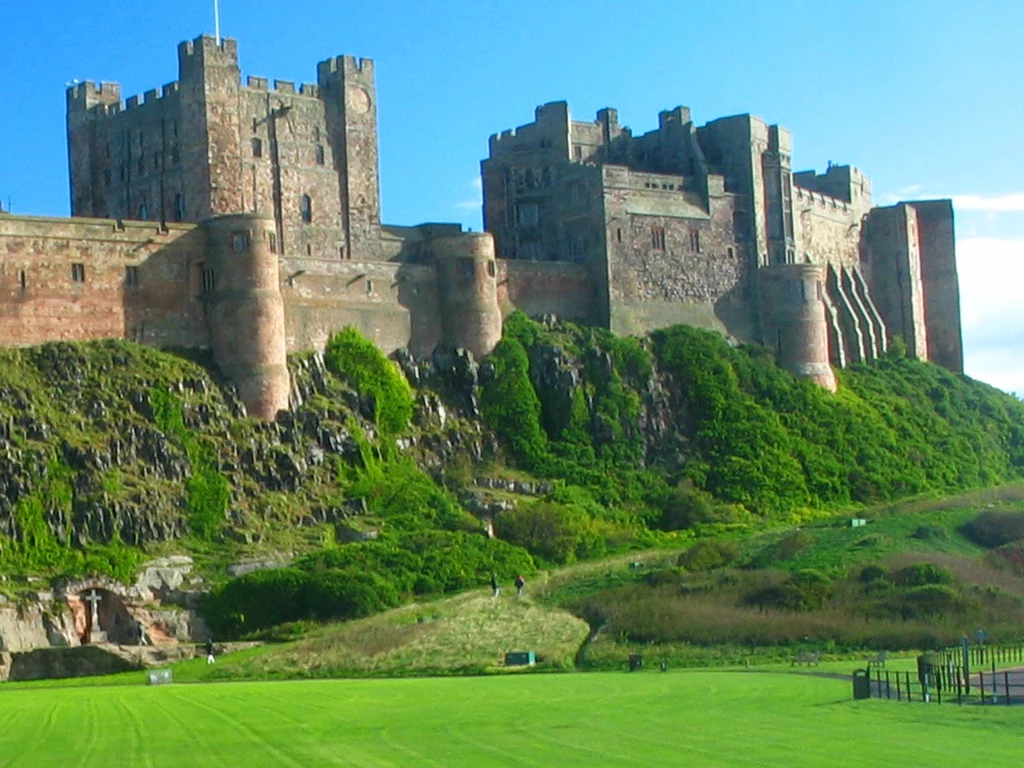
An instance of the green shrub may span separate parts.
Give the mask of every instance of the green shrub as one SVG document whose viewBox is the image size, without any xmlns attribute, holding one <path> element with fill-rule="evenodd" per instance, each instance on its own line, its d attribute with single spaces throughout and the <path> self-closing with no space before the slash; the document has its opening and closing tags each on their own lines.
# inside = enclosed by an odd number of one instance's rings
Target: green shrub
<svg viewBox="0 0 1024 768">
<path fill-rule="evenodd" d="M 364 337 L 354 327 L 347 327 L 330 337 L 323 354 L 328 369 L 346 381 L 362 396 L 370 396 L 373 400 L 375 422 L 382 435 L 393 436 L 403 432 L 407 429 L 414 410 L 414 400 L 411 387 L 402 372 L 394 362 L 387 359 L 375 344 Z"/>
<path fill-rule="evenodd" d="M 979 545 L 990 548 L 999 547 L 1024 538 L 1024 512 L 1008 511 L 985 511 L 973 518 L 964 525 L 962 530 L 964 535 Z"/>
<path fill-rule="evenodd" d="M 951 584 L 955 582 L 955 577 L 952 571 L 944 566 L 927 563 L 917 563 L 898 570 L 892 573 L 891 578 L 896 585 L 903 587 L 918 587 L 928 585 L 936 585 Z"/>
<path fill-rule="evenodd" d="M 728 566 L 740 558 L 740 549 L 734 541 L 725 541 L 709 540 L 698 542 L 678 556 L 677 565 L 689 571 L 705 571 Z"/>
<path fill-rule="evenodd" d="M 945 528 L 938 524 L 924 524 L 917 527 L 911 535 L 911 537 L 920 540 L 933 542 L 948 540 L 948 534 Z"/>
<path fill-rule="evenodd" d="M 948 615 L 957 612 L 962 609 L 960 593 L 955 589 L 947 585 L 934 583 L 916 587 L 909 590 L 902 596 L 901 614 L 904 619 L 925 618 L 931 618 Z"/>
<path fill-rule="evenodd" d="M 858 576 L 858 580 L 863 584 L 867 584 L 887 578 L 887 572 L 879 566 L 875 565 L 867 565 L 861 569 Z"/>
<path fill-rule="evenodd" d="M 573 562 L 580 558 L 603 554 L 605 548 L 600 538 L 594 534 L 589 517 L 581 510 L 573 506 L 544 501 L 526 504 L 503 513 L 496 518 L 495 530 L 499 538 L 521 547 L 547 562 L 555 564 L 565 564 Z"/>
</svg>

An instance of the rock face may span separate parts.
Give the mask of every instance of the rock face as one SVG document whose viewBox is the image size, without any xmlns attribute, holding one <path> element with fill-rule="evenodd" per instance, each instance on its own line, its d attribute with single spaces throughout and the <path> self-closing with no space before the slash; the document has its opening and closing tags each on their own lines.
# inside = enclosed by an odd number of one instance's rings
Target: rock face
<svg viewBox="0 0 1024 768">
<path fill-rule="evenodd" d="M 55 605 L 52 599 L 18 607 L 8 604 L 0 604 L 0 652 L 11 652 L 43 647 L 65 647 L 78 646 L 80 642 L 74 631 L 74 623 L 70 609 L 65 605 Z"/>
</svg>

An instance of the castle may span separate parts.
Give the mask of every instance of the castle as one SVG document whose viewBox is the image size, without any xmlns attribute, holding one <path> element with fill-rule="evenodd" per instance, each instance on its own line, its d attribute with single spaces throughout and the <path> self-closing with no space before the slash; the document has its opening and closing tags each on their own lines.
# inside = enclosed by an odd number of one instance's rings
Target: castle
<svg viewBox="0 0 1024 768">
<path fill-rule="evenodd" d="M 61 339 L 128 338 L 158 347 L 209 348 L 252 415 L 269 420 L 288 403 L 287 352 L 322 347 L 332 331 L 353 324 L 387 353 L 405 347 L 418 356 L 444 345 L 486 355 L 501 337 L 502 317 L 517 308 L 638 334 L 679 322 L 718 330 L 732 339 L 769 345 L 789 370 L 834 390 L 833 368 L 877 357 L 893 337 L 903 338 L 909 354 L 962 372 L 962 350 L 951 202 L 941 200 L 872 207 L 868 177 L 850 166 L 830 166 L 824 175 L 792 172 L 790 132 L 749 115 L 728 117 L 697 127 L 684 107 L 660 113 L 658 129 L 635 138 L 610 108 L 599 111 L 594 122 L 574 121 L 565 102 L 539 106 L 533 123 L 491 137 L 489 157 L 482 162 L 485 233 L 463 232 L 458 224 L 381 225 L 373 61 L 345 56 L 319 62 L 315 85 L 248 77 L 242 85 L 235 41 L 204 36 L 178 46 L 179 80 L 123 102 L 118 84 L 83 82 L 67 89 L 67 122 L 72 219 L 0 215 L 0 345 L 26 345 Z"/>
</svg>

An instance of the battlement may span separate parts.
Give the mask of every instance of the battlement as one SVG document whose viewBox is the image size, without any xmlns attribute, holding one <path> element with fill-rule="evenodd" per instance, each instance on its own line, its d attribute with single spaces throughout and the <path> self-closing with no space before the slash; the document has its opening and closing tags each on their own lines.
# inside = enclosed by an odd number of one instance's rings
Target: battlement
<svg viewBox="0 0 1024 768">
<path fill-rule="evenodd" d="M 850 203 L 839 198 L 799 186 L 794 185 L 795 198 L 802 203 L 823 211 L 836 211 L 849 212 L 850 208 Z"/>
<path fill-rule="evenodd" d="M 339 72 L 352 75 L 358 75 L 372 80 L 374 73 L 374 63 L 372 59 L 366 58 L 359 58 L 349 55 L 342 55 L 327 59 L 318 63 L 317 68 L 318 81 L 321 83 Z"/>
<path fill-rule="evenodd" d="M 850 203 L 870 202 L 871 187 L 869 178 L 856 167 L 848 165 L 830 165 L 824 174 L 819 174 L 812 170 L 793 173 L 794 185 L 807 191 L 812 191 Z"/>
<path fill-rule="evenodd" d="M 237 64 L 238 51 L 236 39 L 226 37 L 222 38 L 219 44 L 213 36 L 203 35 L 191 41 L 185 41 L 179 44 L 178 49 L 179 64 L 200 58 L 204 61 L 209 58 L 224 58 Z"/>
<path fill-rule="evenodd" d="M 128 98 L 124 103 L 123 109 L 126 111 L 137 109 L 146 105 L 152 104 L 157 102 L 161 99 L 171 96 L 176 96 L 180 90 L 180 85 L 178 81 L 174 81 L 163 86 L 159 89 L 151 89 L 144 92 L 141 96 L 137 95 Z"/>
<path fill-rule="evenodd" d="M 115 105 L 120 106 L 121 102 L 120 91 L 120 84 L 116 82 L 100 82 L 98 86 L 94 81 L 86 81 L 69 86 L 66 90 L 67 107 L 69 112 L 87 110 L 97 106 L 108 106 Z"/>
</svg>

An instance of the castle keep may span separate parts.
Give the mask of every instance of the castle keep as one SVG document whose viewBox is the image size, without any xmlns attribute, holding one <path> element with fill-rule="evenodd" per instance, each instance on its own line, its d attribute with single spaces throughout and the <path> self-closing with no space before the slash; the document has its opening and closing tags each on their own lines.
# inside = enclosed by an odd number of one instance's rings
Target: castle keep
<svg viewBox="0 0 1024 768">
<path fill-rule="evenodd" d="M 466 348 L 479 358 L 500 339 L 502 317 L 515 309 L 609 327 L 617 333 L 642 333 L 679 322 L 715 329 L 736 340 L 772 346 L 785 367 L 834 390 L 833 368 L 876 357 L 893 337 L 902 337 L 911 355 L 963 371 L 952 206 L 945 200 L 872 207 L 868 177 L 850 166 L 830 166 L 825 174 L 792 172 L 790 132 L 751 115 L 733 116 L 696 127 L 685 107 L 660 113 L 658 129 L 635 137 L 610 108 L 599 111 L 594 122 L 574 121 L 565 102 L 539 106 L 533 123 L 491 137 L 489 157 L 482 162 L 485 233 L 464 233 L 457 224 L 381 225 L 373 61 L 340 56 L 319 63 L 315 85 L 240 77 L 235 40 L 201 37 L 178 46 L 179 80 L 123 102 L 117 84 L 78 83 L 66 91 L 72 219 L 0 215 L 0 345 L 25 345 L 60 339 L 130 338 L 157 347 L 209 347 L 253 415 L 269 419 L 288 403 L 287 351 L 322 347 L 331 332 L 352 324 L 388 353 L 403 347 L 424 356 L 439 346 Z"/>
</svg>

